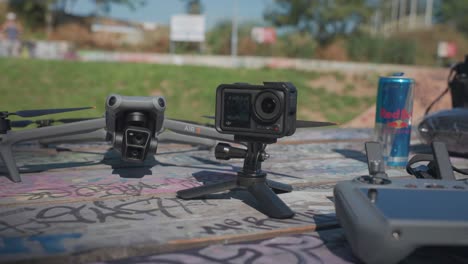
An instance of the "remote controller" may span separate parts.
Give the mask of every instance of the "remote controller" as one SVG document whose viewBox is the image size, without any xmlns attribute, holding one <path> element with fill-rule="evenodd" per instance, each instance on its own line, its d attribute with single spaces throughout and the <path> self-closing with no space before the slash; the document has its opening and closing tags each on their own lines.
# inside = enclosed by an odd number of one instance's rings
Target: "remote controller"
<svg viewBox="0 0 468 264">
<path fill-rule="evenodd" d="M 431 179 L 389 179 L 385 172 L 379 143 L 373 142 L 366 142 L 366 148 L 370 175 L 356 178 L 350 181 L 341 182 L 336 185 L 334 191 L 336 214 L 355 255 L 366 263 L 397 263 L 406 257 L 418 247 L 427 246 L 468 246 L 468 181 L 456 181 L 452 171 L 447 151 L 443 143 L 434 143 L 433 148 L 437 163 L 438 171 L 441 175 L 441 180 Z"/>
</svg>

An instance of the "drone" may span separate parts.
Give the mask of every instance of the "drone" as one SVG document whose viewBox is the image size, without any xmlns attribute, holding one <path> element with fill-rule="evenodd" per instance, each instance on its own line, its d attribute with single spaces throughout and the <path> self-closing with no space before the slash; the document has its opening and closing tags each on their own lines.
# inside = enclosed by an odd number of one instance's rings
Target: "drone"
<svg viewBox="0 0 468 264">
<path fill-rule="evenodd" d="M 5 165 L 8 173 L 7 177 L 14 182 L 21 182 L 21 178 L 13 155 L 12 146 L 20 142 L 39 140 L 40 143 L 44 145 L 61 142 L 105 141 L 116 142 L 109 136 L 109 132 L 106 129 L 106 118 L 80 119 L 82 118 L 59 119 L 55 120 L 49 119 L 47 121 L 17 120 L 11 121 L 8 117 L 13 116 L 26 117 L 26 118 L 91 109 L 95 107 L 82 107 L 78 108 L 46 109 L 24 110 L 14 112 L 0 111 L 0 157 Z M 195 145 L 214 146 L 217 141 L 234 142 L 233 136 L 218 134 L 214 128 L 195 124 L 192 122 L 186 122 L 168 119 L 163 117 L 162 121 L 164 130 L 154 138 L 155 142 L 176 142 Z M 30 129 L 18 130 L 11 130 L 15 127 L 25 127 L 32 124 L 38 124 L 39 127 Z M 141 156 L 140 159 L 126 160 L 135 162 L 142 161 L 147 156 Z M 61 122 L 65 124 L 49 126 L 55 122 Z"/>
</svg>

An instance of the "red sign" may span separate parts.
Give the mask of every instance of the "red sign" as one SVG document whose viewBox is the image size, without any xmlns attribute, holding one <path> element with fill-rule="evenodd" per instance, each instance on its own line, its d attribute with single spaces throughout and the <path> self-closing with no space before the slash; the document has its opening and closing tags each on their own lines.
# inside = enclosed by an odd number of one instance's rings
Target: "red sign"
<svg viewBox="0 0 468 264">
<path fill-rule="evenodd" d="M 253 29 L 252 27 L 251 35 L 252 39 L 258 43 L 271 44 L 275 43 L 276 41 L 276 29 L 272 27 L 254 27 Z"/>
<path fill-rule="evenodd" d="M 437 50 L 437 53 L 438 57 L 443 58 L 452 58 L 456 57 L 457 51 L 457 46 L 455 42 L 448 42 L 442 41 L 444 42 L 439 42 Z"/>
</svg>

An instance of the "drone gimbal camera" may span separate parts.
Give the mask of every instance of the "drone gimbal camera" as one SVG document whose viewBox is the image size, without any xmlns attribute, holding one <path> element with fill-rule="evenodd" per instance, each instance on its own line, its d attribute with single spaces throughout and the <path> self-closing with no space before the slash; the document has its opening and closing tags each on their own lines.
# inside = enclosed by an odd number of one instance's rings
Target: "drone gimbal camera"
<svg viewBox="0 0 468 264">
<path fill-rule="evenodd" d="M 247 143 L 247 149 L 237 148 L 224 143 L 219 143 L 215 150 L 216 159 L 244 158 L 244 166 L 235 179 L 230 181 L 183 190 L 176 193 L 180 198 L 189 199 L 203 196 L 212 193 L 240 188 L 246 189 L 257 200 L 260 210 L 267 215 L 274 218 L 289 218 L 294 216 L 294 213 L 275 193 L 292 192 L 292 186 L 266 179 L 266 173 L 262 172 L 261 165 L 269 156 L 265 151 L 267 144 L 276 143 L 278 138 L 294 134 L 296 126 L 297 90 L 291 83 L 279 82 L 265 82 L 263 86 L 259 85 L 251 85 L 242 83 L 218 85 L 216 99 L 216 130 L 222 134 L 234 134 L 234 140 L 239 143 Z"/>
<path fill-rule="evenodd" d="M 106 99 L 106 124 L 108 136 L 112 141 L 114 149 L 121 152 L 123 161 L 136 162 L 143 162 L 148 154 L 156 154 L 157 146 L 157 134 L 163 130 L 164 114 L 166 103 L 164 97 L 145 97 L 123 96 L 112 94 Z"/>
</svg>

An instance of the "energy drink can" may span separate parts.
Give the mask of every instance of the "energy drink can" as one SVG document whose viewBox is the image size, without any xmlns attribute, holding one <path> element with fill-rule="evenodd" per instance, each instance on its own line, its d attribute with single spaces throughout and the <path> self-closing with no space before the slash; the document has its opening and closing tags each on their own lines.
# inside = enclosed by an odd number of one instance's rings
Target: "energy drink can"
<svg viewBox="0 0 468 264">
<path fill-rule="evenodd" d="M 383 153 L 386 165 L 392 167 L 405 167 L 408 161 L 409 149 L 411 134 L 413 100 L 414 80 L 410 78 L 403 77 L 404 73 L 396 73 L 388 77 L 380 77 L 379 81 L 376 108 L 376 114 L 375 131 L 376 141 L 381 143 L 383 149 Z"/>
</svg>

